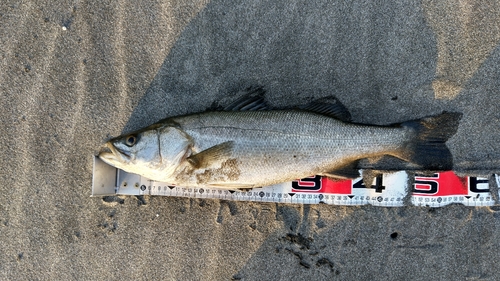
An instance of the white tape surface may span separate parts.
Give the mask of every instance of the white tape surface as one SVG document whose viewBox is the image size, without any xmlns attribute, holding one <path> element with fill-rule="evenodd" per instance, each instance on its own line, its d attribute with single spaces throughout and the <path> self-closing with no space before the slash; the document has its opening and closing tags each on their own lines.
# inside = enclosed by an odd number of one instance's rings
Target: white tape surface
<svg viewBox="0 0 500 281">
<path fill-rule="evenodd" d="M 452 172 L 439 173 L 432 176 L 413 176 L 404 171 L 381 175 L 374 179 L 371 187 L 364 186 L 361 178 L 350 180 L 335 182 L 327 178 L 317 176 L 246 191 L 236 190 L 225 190 L 210 188 L 203 188 L 181 187 L 165 183 L 153 181 L 135 174 L 131 174 L 107 165 L 98 158 L 94 156 L 93 196 L 114 195 L 145 195 L 168 196 L 231 200 L 306 204 L 316 204 L 323 203 L 335 205 L 361 205 L 370 204 L 375 206 L 396 207 L 412 204 L 419 206 L 441 207 L 453 203 L 458 203 L 470 206 L 490 206 L 496 204 L 490 193 L 488 179 L 473 177 L 458 177 Z M 498 187 L 500 184 L 499 176 L 495 175 Z"/>
</svg>

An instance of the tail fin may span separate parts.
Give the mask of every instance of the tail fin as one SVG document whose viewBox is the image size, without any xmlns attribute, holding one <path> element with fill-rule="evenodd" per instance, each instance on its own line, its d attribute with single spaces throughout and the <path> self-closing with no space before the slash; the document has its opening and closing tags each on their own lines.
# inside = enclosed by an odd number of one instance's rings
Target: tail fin
<svg viewBox="0 0 500 281">
<path fill-rule="evenodd" d="M 401 126 L 414 132 L 413 136 L 406 147 L 403 158 L 410 162 L 418 165 L 425 170 L 439 170 L 441 171 L 453 169 L 453 158 L 445 143 L 452 136 L 456 133 L 462 114 L 460 113 L 444 112 L 439 115 L 402 123 Z"/>
</svg>

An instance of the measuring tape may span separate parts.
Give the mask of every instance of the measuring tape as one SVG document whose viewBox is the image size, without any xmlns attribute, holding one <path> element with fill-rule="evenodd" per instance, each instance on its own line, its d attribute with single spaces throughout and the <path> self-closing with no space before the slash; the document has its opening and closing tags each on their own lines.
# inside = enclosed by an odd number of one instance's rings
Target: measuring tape
<svg viewBox="0 0 500 281">
<path fill-rule="evenodd" d="M 451 171 L 426 175 L 416 175 L 405 171 L 383 174 L 374 178 L 371 186 L 365 187 L 362 178 L 340 181 L 333 181 L 325 177 L 317 176 L 244 191 L 207 188 L 182 187 L 156 181 L 109 166 L 97 157 L 94 158 L 92 196 L 141 195 L 170 196 L 210 199 L 302 204 L 361 205 L 369 204 L 374 206 L 393 207 L 398 207 L 410 205 L 435 207 L 439 207 L 454 203 L 463 204 L 467 206 L 491 206 L 497 204 L 491 193 L 489 184 L 490 179 L 477 177 L 460 177 Z M 500 186 L 500 179 L 499 175 L 493 175 L 496 181 L 497 186 Z"/>
</svg>

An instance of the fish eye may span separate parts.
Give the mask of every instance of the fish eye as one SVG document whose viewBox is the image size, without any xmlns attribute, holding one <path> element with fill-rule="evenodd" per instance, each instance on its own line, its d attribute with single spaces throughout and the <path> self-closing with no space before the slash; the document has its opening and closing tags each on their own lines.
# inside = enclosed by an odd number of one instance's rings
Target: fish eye
<svg viewBox="0 0 500 281">
<path fill-rule="evenodd" d="M 126 138 L 125 143 L 127 146 L 131 147 L 135 144 L 137 140 L 136 136 L 132 135 L 131 135 Z"/>
</svg>

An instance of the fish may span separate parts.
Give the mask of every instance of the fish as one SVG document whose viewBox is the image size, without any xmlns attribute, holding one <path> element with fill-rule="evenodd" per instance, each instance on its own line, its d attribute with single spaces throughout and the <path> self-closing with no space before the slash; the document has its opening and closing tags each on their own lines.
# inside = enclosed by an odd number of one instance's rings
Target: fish
<svg viewBox="0 0 500 281">
<path fill-rule="evenodd" d="M 437 115 L 386 126 L 354 123 L 346 107 L 336 98 L 332 96 L 316 100 L 301 106 L 276 110 L 265 101 L 263 87 L 252 87 L 240 98 L 221 110 L 213 110 L 181 116 L 169 117 L 137 131 L 112 138 L 101 149 L 97 157 L 114 167 L 158 181 L 186 187 L 209 187 L 227 189 L 248 189 L 292 181 L 314 175 L 326 176 L 335 180 L 360 178 L 358 165 L 360 160 L 393 157 L 412 164 L 423 170 L 444 171 L 453 169 L 453 157 L 445 142 L 456 133 L 462 114 L 455 112 L 443 112 Z"/>
</svg>

